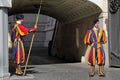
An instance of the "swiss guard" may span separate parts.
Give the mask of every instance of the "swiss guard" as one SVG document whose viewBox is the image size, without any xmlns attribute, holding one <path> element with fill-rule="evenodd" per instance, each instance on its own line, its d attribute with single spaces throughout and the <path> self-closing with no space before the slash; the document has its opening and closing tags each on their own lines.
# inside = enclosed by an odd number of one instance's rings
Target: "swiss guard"
<svg viewBox="0 0 120 80">
<path fill-rule="evenodd" d="M 89 76 L 92 77 L 93 77 L 95 72 L 95 67 L 97 61 L 98 69 L 98 75 L 101 77 L 105 76 L 104 72 L 103 74 L 103 70 L 105 63 L 105 54 L 103 48 L 103 46 L 101 46 L 107 42 L 106 37 L 105 31 L 103 29 L 99 28 L 99 21 L 97 18 L 94 22 L 94 27 L 90 30 L 87 31 L 86 36 L 85 34 L 84 42 L 86 45 L 90 45 L 90 47 L 87 53 L 88 53 L 88 63 L 91 67 L 90 66 L 90 71 Z"/>
<path fill-rule="evenodd" d="M 20 65 L 24 63 L 25 59 L 25 54 L 24 45 L 22 41 L 22 37 L 23 37 L 27 35 L 31 32 L 36 32 L 36 28 L 38 27 L 35 26 L 31 29 L 27 28 L 23 25 L 22 24 L 23 20 L 24 22 L 24 16 L 20 14 L 16 15 L 16 20 L 17 18 L 16 24 L 14 26 L 12 30 L 11 38 L 14 45 L 14 61 L 16 65 L 16 72 L 15 70 L 16 75 L 22 75 L 23 73 L 21 69 L 21 66 Z"/>
</svg>

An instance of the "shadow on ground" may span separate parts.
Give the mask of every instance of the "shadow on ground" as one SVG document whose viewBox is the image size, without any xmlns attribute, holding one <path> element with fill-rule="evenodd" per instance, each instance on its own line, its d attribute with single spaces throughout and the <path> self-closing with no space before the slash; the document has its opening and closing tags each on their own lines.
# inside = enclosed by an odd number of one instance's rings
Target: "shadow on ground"
<svg viewBox="0 0 120 80">
<path fill-rule="evenodd" d="M 67 63 L 68 61 L 63 60 L 56 57 L 50 56 L 48 54 L 48 49 L 46 48 L 41 48 L 37 49 L 39 48 L 35 48 L 33 49 L 32 49 L 29 60 L 29 63 L 27 64 L 32 65 L 36 65 L 51 64 L 59 64 L 57 63 L 61 64 L 59 63 L 63 64 L 61 63 Z M 10 51 L 9 58 L 9 72 L 12 74 L 10 75 L 15 74 L 15 64 L 13 58 L 13 53 L 14 52 Z M 29 74 L 33 73 L 37 73 L 37 71 L 32 70 L 28 70 L 27 73 L 31 73 Z M 26 60 L 28 55 L 27 52 L 28 54 L 28 49 L 27 48 L 25 52 L 26 52 L 25 58 L 26 56 Z M 27 69 L 33 68 L 35 67 L 27 67 Z M 21 65 L 24 66 L 26 62 L 23 64 Z M 22 67 L 22 70 L 25 70 L 23 68 L 25 67 Z"/>
</svg>

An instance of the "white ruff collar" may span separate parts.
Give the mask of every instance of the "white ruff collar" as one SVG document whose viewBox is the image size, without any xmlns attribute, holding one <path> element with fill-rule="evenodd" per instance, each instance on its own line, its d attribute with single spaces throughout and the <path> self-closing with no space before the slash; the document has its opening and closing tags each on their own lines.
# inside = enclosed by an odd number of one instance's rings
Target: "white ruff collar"
<svg viewBox="0 0 120 80">
<path fill-rule="evenodd" d="M 21 21 L 16 21 L 17 24 L 21 24 Z"/>
<path fill-rule="evenodd" d="M 92 29 L 96 30 L 100 29 L 95 27 Z"/>
</svg>

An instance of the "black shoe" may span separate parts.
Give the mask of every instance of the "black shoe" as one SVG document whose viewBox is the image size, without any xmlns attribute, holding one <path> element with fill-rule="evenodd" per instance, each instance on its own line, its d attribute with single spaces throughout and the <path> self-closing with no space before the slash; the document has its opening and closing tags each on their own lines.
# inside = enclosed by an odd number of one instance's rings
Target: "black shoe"
<svg viewBox="0 0 120 80">
<path fill-rule="evenodd" d="M 16 73 L 17 76 L 23 76 L 23 74 L 18 74 Z"/>
<path fill-rule="evenodd" d="M 89 77 L 94 77 L 94 74 L 89 73 Z"/>
<path fill-rule="evenodd" d="M 100 76 L 98 77 L 105 77 L 105 74 L 103 73 L 98 75 Z"/>
</svg>

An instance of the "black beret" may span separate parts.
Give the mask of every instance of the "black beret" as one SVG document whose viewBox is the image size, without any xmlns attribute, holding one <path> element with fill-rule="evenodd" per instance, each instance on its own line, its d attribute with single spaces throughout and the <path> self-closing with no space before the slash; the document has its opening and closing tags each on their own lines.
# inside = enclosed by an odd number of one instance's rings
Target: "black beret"
<svg viewBox="0 0 120 80">
<path fill-rule="evenodd" d="M 24 19 L 24 15 L 21 14 L 17 14 L 16 17 L 17 20 Z"/>
<path fill-rule="evenodd" d="M 100 21 L 98 20 L 100 19 L 95 19 L 93 23 L 95 24 Z"/>
</svg>

